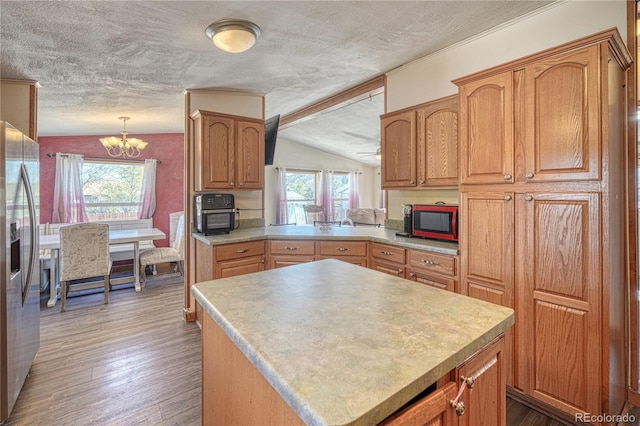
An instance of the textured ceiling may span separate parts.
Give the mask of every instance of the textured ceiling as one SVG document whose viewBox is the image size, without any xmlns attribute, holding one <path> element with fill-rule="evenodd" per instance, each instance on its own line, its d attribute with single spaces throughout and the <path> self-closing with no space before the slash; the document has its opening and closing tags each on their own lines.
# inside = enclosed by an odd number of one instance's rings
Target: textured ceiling
<svg viewBox="0 0 640 426">
<path fill-rule="evenodd" d="M 183 131 L 184 89 L 207 88 L 247 91 L 266 95 L 266 115 L 286 114 L 418 58 L 443 48 L 543 6 L 551 1 L 219 1 L 0 1 L 0 77 L 35 80 L 40 83 L 38 121 L 38 135 L 118 134 L 122 126 L 117 116 L 131 116 L 126 128 L 133 134 Z M 382 112 L 382 95 L 284 129 L 281 136 L 374 165 L 375 159 L 357 152 L 375 151 L 379 143 L 379 116 Z M 261 27 L 262 35 L 253 48 L 241 54 L 229 54 L 217 50 L 203 32 L 210 23 L 225 18 L 249 19 Z"/>
</svg>

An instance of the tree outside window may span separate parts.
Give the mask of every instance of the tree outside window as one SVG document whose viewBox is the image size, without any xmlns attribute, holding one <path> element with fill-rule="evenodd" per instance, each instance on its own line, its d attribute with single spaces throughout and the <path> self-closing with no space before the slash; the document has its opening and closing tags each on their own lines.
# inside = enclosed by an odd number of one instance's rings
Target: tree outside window
<svg viewBox="0 0 640 426">
<path fill-rule="evenodd" d="M 288 222 L 302 223 L 306 223 L 306 219 L 303 206 L 318 204 L 317 195 L 318 172 L 310 172 L 297 171 L 286 173 L 287 201 L 287 212 Z"/>
<path fill-rule="evenodd" d="M 144 164 L 131 162 L 89 161 L 85 160 L 82 171 L 84 199 L 87 214 L 89 221 L 108 220 L 137 219 L 137 214 L 140 201 Z"/>
</svg>

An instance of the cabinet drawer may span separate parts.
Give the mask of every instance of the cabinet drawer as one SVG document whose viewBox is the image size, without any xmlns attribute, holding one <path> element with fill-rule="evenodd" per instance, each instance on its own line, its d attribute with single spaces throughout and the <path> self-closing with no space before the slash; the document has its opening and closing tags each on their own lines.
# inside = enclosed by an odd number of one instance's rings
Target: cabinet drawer
<svg viewBox="0 0 640 426">
<path fill-rule="evenodd" d="M 367 242 L 363 241 L 322 241 L 318 243 L 319 249 L 318 254 L 322 256 L 336 257 L 337 256 L 367 256 Z"/>
<path fill-rule="evenodd" d="M 452 256 L 428 252 L 410 250 L 410 264 L 412 268 L 420 269 L 424 270 L 452 276 L 456 276 L 456 257 Z"/>
<path fill-rule="evenodd" d="M 408 279 L 416 282 L 452 292 L 456 292 L 456 281 L 452 278 L 448 278 L 437 275 L 430 274 L 422 270 L 414 269 L 409 269 L 407 275 Z"/>
<path fill-rule="evenodd" d="M 394 246 L 387 245 L 376 243 L 372 243 L 371 248 L 371 253 L 373 258 L 379 259 L 388 262 L 403 264 L 405 263 L 405 257 L 406 249 Z"/>
<path fill-rule="evenodd" d="M 284 241 L 271 241 L 271 255 L 315 255 L 315 243 L 312 241 L 310 241 L 282 240 Z"/>
<path fill-rule="evenodd" d="M 404 265 L 400 264 L 382 262 L 377 259 L 372 259 L 371 269 L 391 275 L 404 278 L 405 272 Z"/>
<path fill-rule="evenodd" d="M 248 242 L 215 246 L 215 257 L 216 261 L 220 261 L 232 259 L 236 259 L 254 256 L 265 255 L 265 241 L 255 241 L 253 242 Z"/>
</svg>

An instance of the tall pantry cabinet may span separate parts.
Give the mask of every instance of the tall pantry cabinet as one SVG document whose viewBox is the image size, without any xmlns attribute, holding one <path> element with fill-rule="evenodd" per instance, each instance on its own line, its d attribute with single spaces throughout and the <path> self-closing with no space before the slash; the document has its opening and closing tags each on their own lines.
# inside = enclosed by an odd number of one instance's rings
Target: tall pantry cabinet
<svg viewBox="0 0 640 426">
<path fill-rule="evenodd" d="M 454 81 L 459 86 L 460 106 L 461 205 L 460 209 L 461 293 L 515 308 L 517 323 L 507 341 L 508 384 L 516 395 L 541 401 L 572 416 L 578 413 L 619 413 L 625 397 L 624 357 L 625 219 L 625 80 L 631 58 L 616 30 L 610 30 Z"/>
</svg>

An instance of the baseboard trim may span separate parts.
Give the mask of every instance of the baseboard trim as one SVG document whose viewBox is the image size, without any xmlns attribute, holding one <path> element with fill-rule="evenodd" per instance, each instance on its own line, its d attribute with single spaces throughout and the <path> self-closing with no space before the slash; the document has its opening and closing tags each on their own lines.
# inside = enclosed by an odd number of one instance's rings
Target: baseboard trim
<svg viewBox="0 0 640 426">
<path fill-rule="evenodd" d="M 544 403 L 526 395 L 515 389 L 507 386 L 507 397 L 512 399 L 530 408 L 543 414 L 564 425 L 573 426 L 576 424 L 575 419 L 570 415 Z"/>
</svg>

